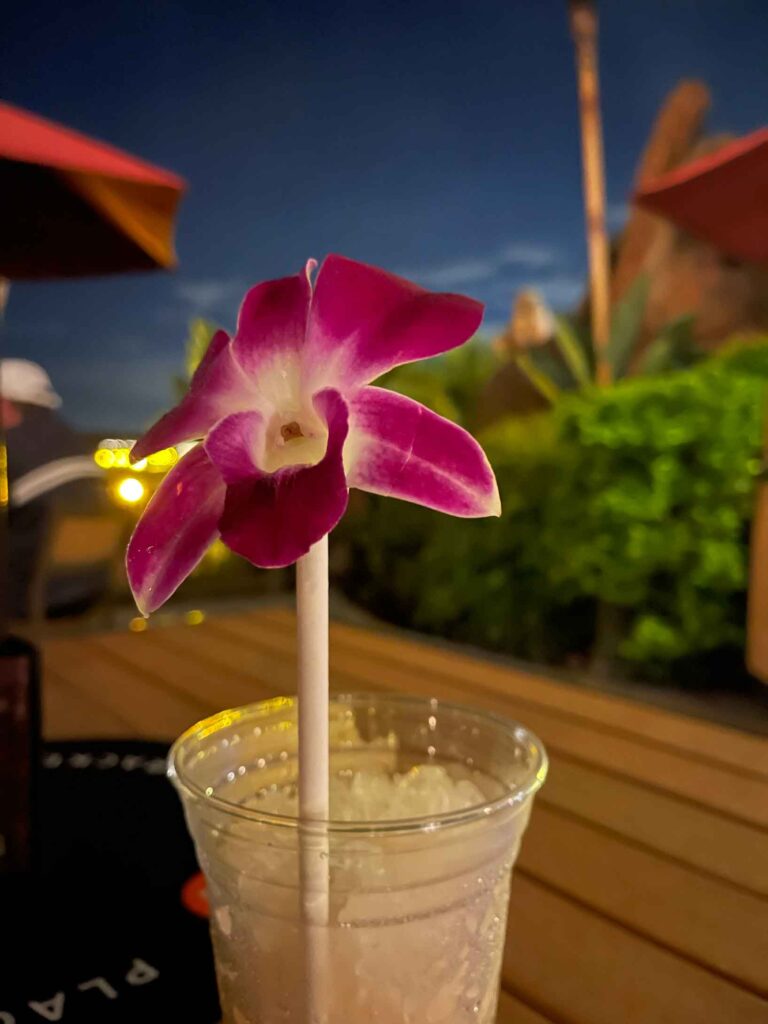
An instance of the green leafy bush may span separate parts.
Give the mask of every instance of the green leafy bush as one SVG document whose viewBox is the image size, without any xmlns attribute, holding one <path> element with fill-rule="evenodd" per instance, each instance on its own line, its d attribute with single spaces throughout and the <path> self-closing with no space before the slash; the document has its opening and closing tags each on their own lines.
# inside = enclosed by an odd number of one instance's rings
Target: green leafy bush
<svg viewBox="0 0 768 1024">
<path fill-rule="evenodd" d="M 442 415 L 471 429 L 482 389 L 501 362 L 486 341 L 477 336 L 466 344 L 430 361 L 407 364 L 396 368 L 377 380 L 377 385 L 387 387 L 413 398 Z"/>
<path fill-rule="evenodd" d="M 344 527 L 352 552 L 343 582 L 351 595 L 381 615 L 416 628 L 526 657 L 557 662 L 574 652 L 587 652 L 594 642 L 597 605 L 614 609 L 620 626 L 618 654 L 646 674 L 658 673 L 681 661 L 719 649 L 743 648 L 748 535 L 759 456 L 768 366 L 768 341 L 732 347 L 690 369 L 626 380 L 610 388 L 561 397 L 551 411 L 532 418 L 505 420 L 481 437 L 498 474 L 504 511 L 500 520 L 458 521 L 412 506 L 365 497 L 358 500 Z"/>
</svg>

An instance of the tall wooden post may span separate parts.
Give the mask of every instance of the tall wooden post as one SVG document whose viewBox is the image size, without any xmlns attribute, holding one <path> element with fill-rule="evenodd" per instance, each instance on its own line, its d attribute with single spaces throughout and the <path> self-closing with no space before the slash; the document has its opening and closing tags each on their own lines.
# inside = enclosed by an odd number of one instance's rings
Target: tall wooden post
<svg viewBox="0 0 768 1024">
<path fill-rule="evenodd" d="M 591 328 L 595 356 L 596 380 L 599 385 L 610 385 L 612 377 L 607 351 L 610 335 L 610 255 L 605 213 L 605 184 L 601 118 L 599 102 L 599 78 L 597 53 L 598 20 L 595 2 L 591 0 L 569 0 L 569 18 L 575 46 L 580 114 L 584 199 L 589 265 Z"/>
</svg>

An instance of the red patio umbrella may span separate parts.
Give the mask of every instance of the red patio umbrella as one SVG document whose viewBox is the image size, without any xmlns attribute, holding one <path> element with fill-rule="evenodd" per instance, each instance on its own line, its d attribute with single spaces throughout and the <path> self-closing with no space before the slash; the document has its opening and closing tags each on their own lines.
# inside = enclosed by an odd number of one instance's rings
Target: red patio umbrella
<svg viewBox="0 0 768 1024">
<path fill-rule="evenodd" d="M 635 195 L 634 201 L 646 210 L 663 216 L 696 237 L 711 243 L 724 253 L 737 260 L 758 263 L 768 262 L 768 128 L 764 128 L 730 143 L 712 153 L 690 161 L 643 184 Z"/>
<path fill-rule="evenodd" d="M 0 193 L 3 211 L 0 220 L 0 276 L 13 280 L 98 274 L 169 267 L 176 263 L 173 244 L 174 216 L 185 185 L 181 178 L 114 148 L 8 104 L 0 102 Z"/>
</svg>

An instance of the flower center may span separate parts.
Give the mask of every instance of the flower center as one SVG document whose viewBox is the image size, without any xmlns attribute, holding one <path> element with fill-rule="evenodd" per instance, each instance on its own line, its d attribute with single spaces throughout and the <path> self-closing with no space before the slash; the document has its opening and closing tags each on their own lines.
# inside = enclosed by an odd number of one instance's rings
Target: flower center
<svg viewBox="0 0 768 1024">
<path fill-rule="evenodd" d="M 284 441 L 288 442 L 304 436 L 300 424 L 295 420 L 280 427 L 280 432 Z"/>
<path fill-rule="evenodd" d="M 317 464 L 323 458 L 327 445 L 327 428 L 312 409 L 301 408 L 288 411 L 275 412 L 267 428 L 265 449 L 260 460 L 261 468 L 266 472 L 272 473 L 293 466 L 304 466 Z"/>
</svg>

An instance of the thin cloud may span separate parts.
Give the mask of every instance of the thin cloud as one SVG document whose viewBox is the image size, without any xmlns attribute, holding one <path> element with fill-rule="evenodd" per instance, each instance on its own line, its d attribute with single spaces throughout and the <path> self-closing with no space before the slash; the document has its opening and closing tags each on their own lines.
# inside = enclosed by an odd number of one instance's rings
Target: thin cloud
<svg viewBox="0 0 768 1024">
<path fill-rule="evenodd" d="M 453 261 L 430 267 L 400 271 L 402 276 L 413 279 L 427 287 L 438 288 L 449 288 L 469 286 L 482 282 L 489 282 L 512 268 L 534 272 L 557 266 L 559 254 L 555 248 L 542 244 L 522 242 L 508 244 L 486 258 L 472 258 Z"/>
<path fill-rule="evenodd" d="M 503 264 L 534 270 L 554 266 L 558 261 L 559 255 L 558 250 L 550 246 L 525 243 L 515 243 L 507 246 L 500 251 L 500 259 Z"/>
<path fill-rule="evenodd" d="M 217 309 L 234 301 L 240 297 L 244 287 L 242 281 L 238 279 L 200 279 L 191 281 L 180 282 L 176 287 L 176 295 L 184 301 L 199 311 L 209 311 Z"/>
<path fill-rule="evenodd" d="M 438 288 L 445 288 L 484 281 L 492 277 L 497 273 L 498 265 L 496 261 L 491 259 L 486 260 L 479 259 L 459 261 L 419 272 L 407 273 L 403 276 L 414 278 L 427 286 Z"/>
</svg>

